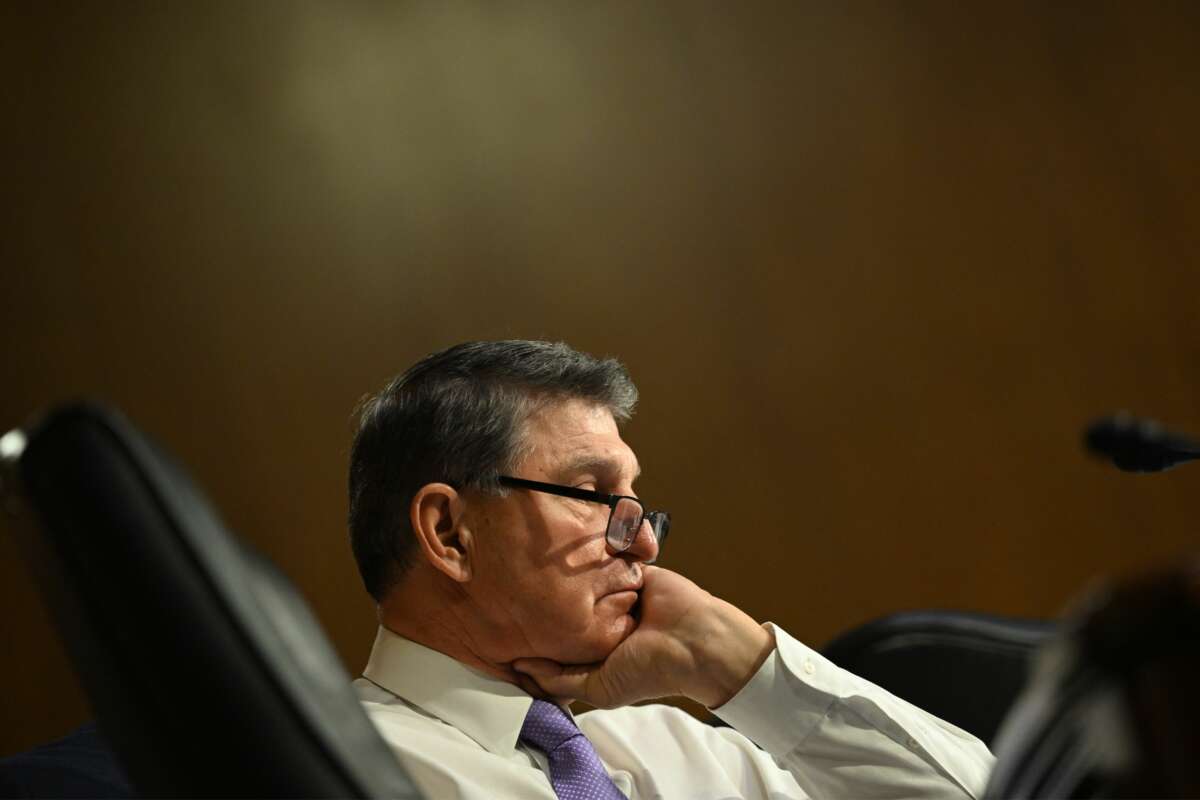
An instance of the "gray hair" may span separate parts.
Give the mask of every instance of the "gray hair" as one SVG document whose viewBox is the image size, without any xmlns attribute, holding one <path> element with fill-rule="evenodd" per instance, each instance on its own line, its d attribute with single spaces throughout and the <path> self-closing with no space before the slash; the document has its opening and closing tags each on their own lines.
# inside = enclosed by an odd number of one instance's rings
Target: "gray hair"
<svg viewBox="0 0 1200 800">
<path fill-rule="evenodd" d="M 499 475 L 513 470 L 528 453 L 523 431 L 530 414 L 547 404 L 578 398 L 607 408 L 619 424 L 630 419 L 639 395 L 624 366 L 614 358 L 598 359 L 558 342 L 512 340 L 464 343 L 430 355 L 388 383 L 378 394 L 364 398 L 356 410 L 358 424 L 349 463 L 349 526 L 352 549 L 366 590 L 379 602 L 412 565 L 416 546 L 408 511 L 416 491 L 430 482 L 443 482 L 460 489 L 500 492 Z"/>
</svg>

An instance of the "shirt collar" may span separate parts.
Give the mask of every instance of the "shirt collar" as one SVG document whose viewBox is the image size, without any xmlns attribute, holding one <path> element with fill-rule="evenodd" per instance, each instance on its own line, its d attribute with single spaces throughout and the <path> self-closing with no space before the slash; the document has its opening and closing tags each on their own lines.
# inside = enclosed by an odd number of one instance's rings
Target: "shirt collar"
<svg viewBox="0 0 1200 800">
<path fill-rule="evenodd" d="M 446 655 L 400 636 L 380 625 L 368 663 L 362 675 L 377 685 L 461 731 L 491 753 L 508 756 L 515 752 L 519 735 L 533 698 L 517 686 L 474 670 Z"/>
</svg>

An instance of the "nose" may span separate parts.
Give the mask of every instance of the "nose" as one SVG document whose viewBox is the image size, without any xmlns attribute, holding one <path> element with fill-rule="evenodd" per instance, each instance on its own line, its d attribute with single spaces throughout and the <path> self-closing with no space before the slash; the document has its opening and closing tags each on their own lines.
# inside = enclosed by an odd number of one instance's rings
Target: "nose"
<svg viewBox="0 0 1200 800">
<path fill-rule="evenodd" d="M 643 519 L 633 542 L 623 554 L 631 559 L 647 563 L 652 563 L 657 559 L 659 552 L 659 545 L 648 520 Z"/>
</svg>

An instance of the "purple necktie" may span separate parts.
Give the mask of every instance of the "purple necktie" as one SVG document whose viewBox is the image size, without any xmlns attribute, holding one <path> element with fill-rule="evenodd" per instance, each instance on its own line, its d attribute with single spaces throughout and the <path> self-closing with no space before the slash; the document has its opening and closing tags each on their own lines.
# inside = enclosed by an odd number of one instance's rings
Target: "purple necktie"
<svg viewBox="0 0 1200 800">
<path fill-rule="evenodd" d="M 553 789 L 560 800 L 626 800 L 607 774 L 595 750 L 570 717 L 558 705 L 542 700 L 535 699 L 527 715 L 519 738 L 543 751 L 548 758 Z"/>
</svg>

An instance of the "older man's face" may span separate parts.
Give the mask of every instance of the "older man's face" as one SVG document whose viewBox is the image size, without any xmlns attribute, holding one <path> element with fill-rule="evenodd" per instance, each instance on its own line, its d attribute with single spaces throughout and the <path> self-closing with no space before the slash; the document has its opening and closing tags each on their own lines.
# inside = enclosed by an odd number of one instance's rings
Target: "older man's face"
<svg viewBox="0 0 1200 800">
<path fill-rule="evenodd" d="M 641 561 L 654 558 L 658 549 L 646 523 L 631 549 L 615 555 L 607 546 L 604 533 L 610 510 L 606 505 L 513 488 L 505 498 L 484 498 L 471 522 L 474 528 L 473 578 L 466 587 L 476 613 L 485 618 L 489 632 L 485 646 L 499 662 L 527 656 L 550 658 L 566 663 L 586 663 L 602 659 L 637 626 L 631 614 L 642 583 Z M 547 406 L 529 420 L 525 435 L 532 452 L 515 472 L 517 477 L 630 496 L 639 469 L 634 453 L 622 439 L 608 410 L 576 400 Z"/>
</svg>

